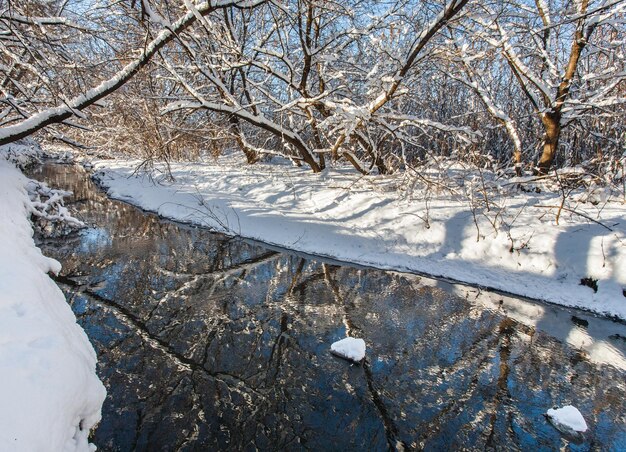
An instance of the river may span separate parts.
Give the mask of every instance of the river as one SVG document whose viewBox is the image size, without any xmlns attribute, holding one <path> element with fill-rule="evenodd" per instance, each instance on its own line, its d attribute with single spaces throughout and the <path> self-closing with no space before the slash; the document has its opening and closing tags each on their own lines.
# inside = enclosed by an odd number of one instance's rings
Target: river
<svg viewBox="0 0 626 452">
<path fill-rule="evenodd" d="M 57 280 L 98 354 L 98 373 L 108 390 L 101 422 L 92 439 L 100 450 L 448 450 L 452 449 L 567 450 L 626 450 L 626 325 L 574 310 L 501 296 L 414 275 L 358 267 L 302 255 L 164 220 L 124 203 L 108 199 L 78 166 L 47 164 L 33 170 L 30 176 L 75 193 L 67 205 L 90 227 L 65 237 L 36 237 L 43 252 L 64 264 Z M 590 426 L 582 439 L 560 434 L 543 416 L 547 408 L 576 404 Z M 330 354 L 330 344 L 348 335 L 364 338 L 367 344 L 367 358 L 361 365 L 352 364 Z"/>
</svg>

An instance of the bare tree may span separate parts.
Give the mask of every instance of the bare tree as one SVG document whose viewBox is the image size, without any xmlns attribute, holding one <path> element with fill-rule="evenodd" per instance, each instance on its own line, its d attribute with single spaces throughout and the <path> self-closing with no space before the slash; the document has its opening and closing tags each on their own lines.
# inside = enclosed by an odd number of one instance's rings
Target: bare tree
<svg viewBox="0 0 626 452">
<path fill-rule="evenodd" d="M 621 156 L 624 109 L 625 2 L 617 0 L 511 0 L 489 4 L 465 0 L 324 0 L 229 0 L 175 3 L 164 0 L 141 0 L 106 3 L 25 0 L 18 5 L 0 2 L 0 126 L 0 145 L 46 128 L 53 137 L 142 153 L 146 158 L 191 158 L 207 150 L 235 147 L 241 150 L 250 164 L 269 156 L 283 156 L 318 173 L 335 161 L 347 161 L 361 174 L 387 173 L 440 156 L 476 162 L 513 162 L 519 175 L 525 162 L 536 161 L 539 172 L 547 172 L 552 164 L 575 164 L 599 155 Z"/>
<path fill-rule="evenodd" d="M 619 25 L 624 23 L 623 13 L 626 9 L 623 2 L 615 1 L 592 2 L 585 0 L 564 3 L 535 0 L 533 8 L 523 5 L 511 4 L 517 11 L 521 10 L 525 20 L 505 21 L 496 18 L 487 25 L 496 32 L 491 42 L 500 49 L 522 91 L 540 118 L 543 129 L 543 148 L 537 164 L 537 172 L 544 173 L 550 169 L 556 157 L 563 128 L 574 121 L 580 120 L 582 114 L 600 106 L 608 107 L 624 101 L 612 95 L 625 78 L 623 62 L 606 69 L 600 82 L 593 72 L 596 67 L 580 65 L 588 48 L 593 53 L 619 54 L 624 49 L 624 32 L 619 32 Z M 592 39 L 601 27 L 623 35 L 613 42 L 602 40 L 596 43 Z M 594 87 L 585 82 L 590 79 L 597 79 Z"/>
<path fill-rule="evenodd" d="M 458 132 L 435 121 L 397 111 L 391 106 L 408 92 L 400 87 L 419 76 L 414 69 L 429 56 L 426 47 L 433 44 L 440 29 L 455 18 L 468 2 L 464 0 L 452 0 L 442 7 L 433 3 L 418 11 L 412 1 L 391 2 L 383 8 L 372 2 L 355 1 L 338 3 L 314 0 L 299 0 L 282 7 L 272 4 L 256 10 L 254 16 L 241 12 L 225 21 L 225 30 L 205 26 L 206 36 L 185 36 L 180 38 L 180 52 L 163 60 L 173 79 L 187 90 L 188 97 L 171 103 L 164 112 L 171 112 L 183 109 L 203 109 L 227 115 L 237 128 L 238 141 L 244 152 L 258 154 L 277 152 L 262 145 L 254 145 L 245 139 L 244 123 L 269 134 L 266 142 L 274 140 L 274 147 L 283 147 L 292 159 L 303 161 L 316 173 L 325 167 L 327 153 L 335 159 L 344 158 L 365 175 L 375 166 L 381 174 L 389 172 L 383 145 L 389 145 L 388 136 L 403 136 L 399 129 L 415 124 Z M 400 46 L 389 48 L 389 37 Z M 378 13 L 366 16 L 363 11 Z"/>
<path fill-rule="evenodd" d="M 0 144 L 5 144 L 26 137 L 43 128 L 52 124 L 64 122 L 73 116 L 81 116 L 84 109 L 96 103 L 122 86 L 150 62 L 151 58 L 188 27 L 208 14 L 222 8 L 235 8 L 248 9 L 261 4 L 265 0 L 225 0 L 205 2 L 197 6 L 187 3 L 187 7 L 176 20 L 170 22 L 155 13 L 148 0 L 141 0 L 141 19 L 147 19 L 160 27 L 157 34 L 148 29 L 142 41 L 132 43 L 133 47 L 125 51 L 133 55 L 128 63 L 118 70 L 109 78 L 71 98 L 62 93 L 57 94 L 61 101 L 57 106 L 32 113 L 20 112 L 25 119 L 0 129 Z M 42 59 L 36 50 L 42 42 L 46 43 L 50 37 L 44 28 L 40 34 L 33 34 L 32 39 L 23 40 L 19 27 L 24 26 L 28 30 L 34 27 L 56 26 L 75 29 L 81 29 L 80 25 L 74 23 L 65 16 L 55 17 L 30 17 L 27 3 L 20 9 L 16 9 L 15 5 L 10 4 L 4 11 L 2 17 L 5 28 L 1 32 L 8 42 L 16 43 L 22 54 L 17 55 L 4 47 L 5 55 L 13 60 L 18 68 L 10 67 L 5 70 L 5 77 L 23 96 L 31 104 L 36 104 L 35 96 L 37 92 L 29 93 L 19 89 L 23 71 L 28 70 L 44 83 L 48 80 L 45 72 L 38 71 L 37 66 L 23 59 L 29 56 L 45 69 L 53 67 L 51 58 Z M 68 50 L 62 46 L 58 52 L 55 46 L 52 53 L 56 59 L 61 59 Z M 8 105 L 16 111 L 23 102 Z M 61 15 L 67 2 L 59 2 Z"/>
</svg>

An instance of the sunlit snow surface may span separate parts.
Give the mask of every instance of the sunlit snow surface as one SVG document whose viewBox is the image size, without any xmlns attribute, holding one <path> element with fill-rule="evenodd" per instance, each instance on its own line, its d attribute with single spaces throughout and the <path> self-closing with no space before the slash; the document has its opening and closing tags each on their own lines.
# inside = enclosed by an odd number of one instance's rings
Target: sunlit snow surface
<svg viewBox="0 0 626 452">
<path fill-rule="evenodd" d="M 579 203 L 576 210 L 608 226 L 611 230 L 579 215 L 563 212 L 556 226 L 556 210 L 537 207 L 559 205 L 559 194 L 510 192 L 492 202 L 492 210 L 474 214 L 467 198 L 432 192 L 427 199 L 416 195 L 408 198 L 402 187 L 402 175 L 361 177 L 349 169 L 332 169 L 316 175 L 304 169 L 284 165 L 208 163 L 178 163 L 170 165 L 174 182 L 134 174 L 138 161 L 98 161 L 96 175 L 112 197 L 124 200 L 169 218 L 210 227 L 225 232 L 304 252 L 386 269 L 426 273 L 568 306 L 581 308 L 626 319 L 626 208 L 620 201 L 599 204 Z M 597 291 L 580 284 L 583 278 L 597 279 Z M 496 210 L 501 224 L 497 229 L 492 226 Z"/>
</svg>

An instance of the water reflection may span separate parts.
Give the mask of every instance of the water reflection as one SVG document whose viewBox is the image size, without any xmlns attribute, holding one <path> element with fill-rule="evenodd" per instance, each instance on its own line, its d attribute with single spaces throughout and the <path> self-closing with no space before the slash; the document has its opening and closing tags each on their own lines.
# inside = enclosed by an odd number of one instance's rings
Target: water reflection
<svg viewBox="0 0 626 452">
<path fill-rule="evenodd" d="M 598 363 L 589 350 L 564 344 L 566 337 L 584 332 L 591 338 L 599 328 L 603 337 L 613 334 L 611 359 L 625 355 L 624 326 L 575 313 L 589 324 L 570 322 L 571 312 L 541 305 L 519 303 L 500 297 L 466 301 L 469 291 L 409 275 L 337 265 L 270 250 L 254 244 L 167 222 L 101 195 L 80 171 L 72 167 L 47 165 L 36 174 L 53 185 L 75 190 L 74 206 L 81 218 L 93 227 L 68 238 L 43 240 L 43 251 L 64 263 L 59 280 L 76 314 L 98 351 L 100 372 L 109 393 L 94 441 L 101 450 L 265 450 L 512 449 L 626 450 L 625 368 Z M 584 415 L 590 428 L 581 444 L 568 443 L 542 416 L 549 407 L 573 402 Z M 353 365 L 329 354 L 329 345 L 347 334 L 365 338 L 368 348 L 365 364 Z M 557 334 L 549 335 L 550 325 L 560 325 Z"/>
</svg>

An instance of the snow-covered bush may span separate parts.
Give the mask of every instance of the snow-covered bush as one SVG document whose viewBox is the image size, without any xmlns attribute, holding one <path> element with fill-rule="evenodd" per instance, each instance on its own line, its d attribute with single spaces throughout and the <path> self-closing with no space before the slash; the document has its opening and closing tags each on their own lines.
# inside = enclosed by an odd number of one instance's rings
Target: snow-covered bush
<svg viewBox="0 0 626 452">
<path fill-rule="evenodd" d="M 33 227 L 39 232 L 47 236 L 57 236 L 66 234 L 74 230 L 85 227 L 84 223 L 71 215 L 64 204 L 64 199 L 72 194 L 68 191 L 52 189 L 45 184 L 32 179 L 27 182 L 26 188 L 31 202 L 30 208 Z M 37 142 L 31 139 L 23 139 L 7 145 L 0 146 L 0 159 L 6 160 L 22 170 L 42 162 L 42 159 L 51 156 L 45 152 Z M 56 155 L 64 161 L 68 161 L 72 158 L 66 151 Z"/>
<path fill-rule="evenodd" d="M 64 204 L 64 198 L 73 194 L 72 192 L 50 188 L 44 183 L 30 179 L 26 187 L 31 201 L 31 211 L 33 225 L 37 231 L 47 236 L 55 236 L 64 235 L 74 230 L 85 227 L 83 222 L 72 216 Z"/>
</svg>

